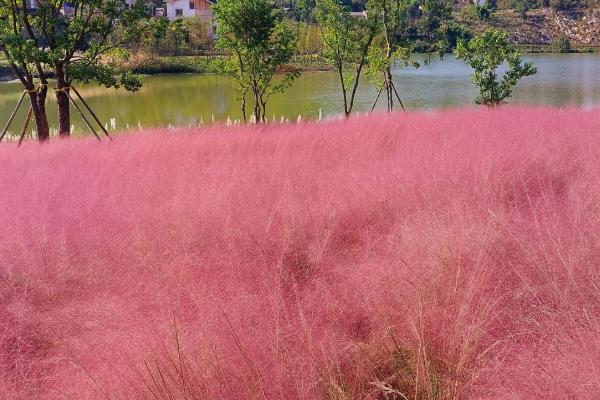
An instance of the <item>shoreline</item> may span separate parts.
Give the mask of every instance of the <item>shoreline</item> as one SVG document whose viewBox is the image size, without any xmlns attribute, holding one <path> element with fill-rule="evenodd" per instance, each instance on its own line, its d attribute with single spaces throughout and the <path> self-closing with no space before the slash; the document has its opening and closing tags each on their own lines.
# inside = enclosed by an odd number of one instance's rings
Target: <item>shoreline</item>
<svg viewBox="0 0 600 400">
<path fill-rule="evenodd" d="M 203 55 L 199 56 L 158 56 L 147 59 L 140 59 L 136 60 L 126 67 L 133 69 L 134 73 L 145 75 L 176 74 L 189 74 L 220 73 L 210 64 L 219 56 L 210 56 Z M 286 72 L 292 69 L 302 72 L 316 72 L 331 71 L 332 67 L 326 63 L 318 54 L 308 54 L 304 55 L 296 55 L 291 63 L 282 72 Z M 548 45 L 516 45 L 516 48 L 521 51 L 523 55 L 532 54 L 600 54 L 600 48 L 596 47 L 578 47 L 567 53 L 552 51 L 552 46 Z M 18 80 L 9 66 L 0 66 L 0 82 L 6 83 Z"/>
<path fill-rule="evenodd" d="M 134 72 L 145 75 L 188 73 L 221 73 L 210 64 L 215 59 L 219 56 L 203 56 L 160 56 L 130 65 Z M 320 55 L 316 54 L 309 54 L 305 55 L 296 55 L 290 64 L 279 72 L 287 72 L 292 69 L 302 72 L 314 72 L 331 71 L 333 68 L 322 59 Z M 532 54 L 596 54 L 600 53 L 600 48 L 588 47 L 573 48 L 572 51 L 564 53 L 552 51 L 552 46 L 542 45 L 517 45 L 516 47 L 523 55 Z M 415 55 L 425 54 L 427 53 L 415 53 Z"/>
</svg>

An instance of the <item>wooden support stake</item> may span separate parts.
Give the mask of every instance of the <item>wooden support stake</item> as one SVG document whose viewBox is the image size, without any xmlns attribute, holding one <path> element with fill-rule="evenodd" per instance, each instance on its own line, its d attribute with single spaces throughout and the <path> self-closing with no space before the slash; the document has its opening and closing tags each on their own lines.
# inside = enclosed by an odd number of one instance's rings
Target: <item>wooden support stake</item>
<svg viewBox="0 0 600 400">
<path fill-rule="evenodd" d="M 27 114 L 25 122 L 21 132 L 20 137 L 18 142 L 18 146 L 20 146 L 21 145 L 27 130 L 29 124 L 31 119 L 32 113 L 32 106 L 30 106 L 28 111 Z"/>
<path fill-rule="evenodd" d="M 88 120 L 80 108 L 71 96 L 68 91 L 64 91 L 64 92 L 71 101 L 73 105 L 79 113 L 82 118 L 87 126 L 92 132 L 98 140 L 102 140 L 101 139 Z"/>
<path fill-rule="evenodd" d="M 23 91 L 23 92 L 19 100 L 10 117 L 1 134 L 0 135 L 0 142 L 2 141 L 5 135 L 13 121 L 14 118 L 22 103 L 27 91 Z"/>
<path fill-rule="evenodd" d="M 372 107 L 370 112 L 373 112 L 379 99 L 383 89 L 383 86 L 382 86 L 379 91 L 374 103 Z"/>
<path fill-rule="evenodd" d="M 391 85 L 394 91 L 403 111 L 406 111 L 403 103 L 397 91 L 396 90 L 395 86 L 392 81 L 391 84 Z"/>
<path fill-rule="evenodd" d="M 100 127 L 106 136 L 107 137 L 112 140 L 112 139 L 106 128 L 104 126 L 91 108 L 83 98 L 80 94 L 75 87 L 71 86 L 71 87 L 76 95 L 92 116 Z"/>
</svg>

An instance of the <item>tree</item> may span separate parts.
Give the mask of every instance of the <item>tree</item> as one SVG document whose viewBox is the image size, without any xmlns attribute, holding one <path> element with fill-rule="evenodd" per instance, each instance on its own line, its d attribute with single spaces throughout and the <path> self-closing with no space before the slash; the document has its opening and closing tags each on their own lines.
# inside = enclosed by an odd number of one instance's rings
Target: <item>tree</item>
<svg viewBox="0 0 600 400">
<path fill-rule="evenodd" d="M 43 64 L 45 57 L 44 53 L 39 49 L 39 45 L 30 34 L 33 30 L 26 6 L 25 0 L 20 6 L 15 0 L 0 0 L 0 48 L 15 74 L 22 84 L 31 101 L 31 107 L 35 122 L 39 140 L 43 141 L 49 138 L 49 128 L 45 106 L 48 85 L 47 74 Z"/>
<path fill-rule="evenodd" d="M 512 4 L 516 12 L 520 15 L 522 19 L 527 19 L 527 13 L 528 11 L 537 7 L 537 1 L 535 0 L 512 0 Z"/>
<path fill-rule="evenodd" d="M 567 53 L 571 52 L 571 43 L 569 38 L 566 34 L 562 33 L 555 38 L 552 43 L 553 47 L 556 52 L 563 53 Z"/>
<path fill-rule="evenodd" d="M 185 49 L 187 49 L 190 42 L 190 31 L 186 25 L 185 19 L 177 19 L 170 24 L 168 28 L 168 36 L 172 39 L 171 42 L 172 46 L 175 51 L 175 55 L 180 55 L 184 53 Z"/>
<path fill-rule="evenodd" d="M 403 104 L 393 81 L 391 70 L 395 61 L 400 61 L 409 65 L 411 58 L 411 44 L 400 35 L 407 30 L 409 23 L 409 16 L 408 11 L 412 4 L 411 0 L 373 0 L 369 12 L 371 18 L 381 17 L 383 39 L 375 41 L 369 52 L 369 65 L 368 74 L 380 89 L 375 104 L 384 88 L 386 93 L 388 113 L 394 109 L 394 97 L 404 109 Z M 418 67 L 418 62 L 412 64 Z"/>
<path fill-rule="evenodd" d="M 445 51 L 449 48 L 447 31 L 452 19 L 451 9 L 443 0 L 422 0 L 417 3 L 420 14 L 415 23 L 419 36 L 423 39 L 427 46 L 427 53 L 438 52 L 442 56 Z"/>
<path fill-rule="evenodd" d="M 298 0 L 296 3 L 296 7 L 298 11 L 300 19 L 306 22 L 310 23 L 314 22 L 314 18 L 315 0 Z"/>
<path fill-rule="evenodd" d="M 579 4 L 578 0 L 550 0 L 549 5 L 553 8 L 558 11 L 563 10 L 568 10 L 575 7 Z"/>
<path fill-rule="evenodd" d="M 512 90 L 519 80 L 524 77 L 534 75 L 537 71 L 531 62 L 522 63 L 520 54 L 509 44 L 506 32 L 502 32 L 492 29 L 487 29 L 484 33 L 467 42 L 463 40 L 459 41 L 455 53 L 456 57 L 465 61 L 475 70 L 472 76 L 473 81 L 480 91 L 474 103 L 490 106 L 496 106 L 504 103 L 512 94 Z M 503 63 L 507 63 L 507 70 L 499 81 L 498 77 L 498 69 Z"/>
<path fill-rule="evenodd" d="M 41 140 L 47 139 L 49 135 L 47 123 L 44 106 L 48 82 L 48 70 L 52 70 L 56 81 L 55 91 L 58 108 L 59 135 L 69 135 L 71 130 L 69 94 L 72 83 L 76 81 L 86 83 L 94 81 L 107 87 L 124 87 L 128 90 L 135 91 L 141 86 L 141 80 L 127 71 L 121 73 L 117 67 L 117 60 L 125 58 L 127 54 L 121 44 L 114 41 L 111 35 L 119 23 L 125 28 L 125 32 L 133 33 L 137 22 L 144 13 L 145 6 L 140 1 L 135 8 L 128 8 L 124 0 L 72 0 L 68 3 L 63 0 L 35 1 L 35 9 L 27 8 L 27 0 L 0 0 L 2 11 L 0 26 L 0 41 L 6 56 L 17 68 L 13 69 L 28 91 L 32 90 L 33 69 L 39 82 L 37 96 L 30 92 L 33 111 Z"/>
<path fill-rule="evenodd" d="M 60 13 L 64 0 L 44 0 L 33 18 L 37 26 L 41 27 L 38 34 L 40 42 L 47 42 L 48 63 L 53 67 L 56 83 L 56 98 L 58 107 L 59 135 L 69 135 L 71 127 L 70 116 L 69 91 L 72 83 L 77 81 L 84 83 L 95 82 L 106 87 L 123 87 L 129 91 L 137 91 L 141 85 L 141 79 L 127 71 L 119 72 L 116 60 L 126 58 L 127 54 L 121 43 L 113 41 L 111 34 L 118 24 L 123 24 L 127 33 L 134 34 L 139 20 L 144 14 L 144 3 L 138 1 L 135 8 L 128 8 L 124 0 L 73 0 L 69 3 L 73 10 Z"/>
<path fill-rule="evenodd" d="M 231 52 L 231 57 L 227 59 L 222 67 L 228 73 L 235 77 L 239 84 L 239 96 L 243 118 L 246 122 L 246 96 L 251 90 L 254 100 L 254 106 L 253 115 L 256 122 L 265 122 L 267 102 L 272 94 L 284 92 L 299 75 L 296 70 L 284 74 L 278 81 L 273 80 L 276 72 L 291 60 L 297 46 L 298 34 L 291 26 L 280 9 L 275 7 L 269 0 L 224 0 L 218 2 L 213 8 L 217 25 L 217 46 Z"/>
<path fill-rule="evenodd" d="M 381 29 L 380 18 L 373 16 L 362 18 L 352 16 L 349 7 L 338 0 L 317 0 L 315 16 L 321 32 L 324 44 L 323 56 L 326 61 L 333 65 L 339 76 L 344 104 L 344 113 L 347 118 L 352 111 L 360 79 L 368 59 L 369 52 L 374 39 Z"/>
</svg>

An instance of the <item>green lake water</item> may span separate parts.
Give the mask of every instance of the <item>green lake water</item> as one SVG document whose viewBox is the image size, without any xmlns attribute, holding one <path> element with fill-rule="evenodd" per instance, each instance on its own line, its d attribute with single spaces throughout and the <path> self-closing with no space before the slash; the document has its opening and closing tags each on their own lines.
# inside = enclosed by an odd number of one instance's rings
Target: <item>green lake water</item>
<svg viewBox="0 0 600 400">
<path fill-rule="evenodd" d="M 123 90 L 108 89 L 94 85 L 81 86 L 80 91 L 101 119 L 118 130 L 137 127 L 178 126 L 196 125 L 201 122 L 235 120 L 241 117 L 238 103 L 235 99 L 235 83 L 231 78 L 217 75 L 204 74 L 200 75 L 159 75 L 146 77 L 144 87 L 138 93 L 128 93 Z M 543 54 L 539 55 L 526 55 L 526 59 L 534 62 L 539 72 L 534 76 L 523 79 L 515 91 L 511 103 L 538 105 L 591 107 L 600 104 L 600 54 Z M 470 80 L 470 68 L 449 56 L 442 60 L 433 59 L 430 63 L 419 68 L 399 68 L 395 70 L 396 84 L 407 108 L 429 110 L 470 105 L 476 91 Z M 340 113 L 343 107 L 336 74 L 332 72 L 312 72 L 303 74 L 284 94 L 274 95 L 268 106 L 268 118 L 297 120 L 299 114 L 304 119 L 334 116 Z M 16 82 L 0 83 L 0 124 L 4 125 L 22 90 L 20 84 Z M 374 87 L 366 82 L 361 83 L 354 111 L 364 112 L 370 110 L 377 93 Z M 51 126 L 56 127 L 56 112 L 52 93 L 48 108 Z M 84 125 L 73 109 L 73 123 L 77 131 L 84 131 Z M 16 122 L 20 126 L 25 113 L 23 109 Z M 379 107 L 386 107 L 382 97 Z"/>
</svg>

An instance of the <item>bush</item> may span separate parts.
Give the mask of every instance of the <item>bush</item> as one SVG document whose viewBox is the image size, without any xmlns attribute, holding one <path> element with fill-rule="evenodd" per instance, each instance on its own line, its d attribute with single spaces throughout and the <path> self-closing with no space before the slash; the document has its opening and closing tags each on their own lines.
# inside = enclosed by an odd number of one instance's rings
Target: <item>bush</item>
<svg viewBox="0 0 600 400">
<path fill-rule="evenodd" d="M 527 12 L 532 9 L 537 8 L 537 2 L 534 0 L 513 0 L 513 6 L 516 12 L 520 15 L 522 19 L 527 19 Z"/>
<path fill-rule="evenodd" d="M 567 53 L 571 52 L 571 45 L 569 37 L 565 34 L 561 34 L 555 38 L 552 43 L 552 45 L 556 52 L 563 53 Z"/>
<path fill-rule="evenodd" d="M 320 30 L 316 24 L 310 24 L 303 22 L 298 23 L 299 38 L 297 52 L 299 54 L 312 54 L 322 52 L 323 48 L 323 43 Z"/>
<path fill-rule="evenodd" d="M 133 37 L 124 37 L 124 32 L 118 31 L 113 34 L 114 40 L 118 42 L 125 42 L 132 53 L 142 53 L 166 56 L 197 55 L 213 49 L 212 28 L 210 23 L 199 18 L 193 17 L 191 18 L 183 18 L 172 21 L 161 18 L 154 18 L 146 20 L 142 23 L 137 36 Z"/>
<path fill-rule="evenodd" d="M 473 69 L 472 80 L 477 87 L 479 92 L 475 99 L 475 103 L 490 106 L 498 106 L 503 104 L 512 96 L 512 92 L 520 79 L 537 73 L 536 69 L 531 62 L 523 62 L 520 54 L 509 42 L 507 33 L 490 28 L 469 41 L 459 40 L 454 53 L 457 59 L 462 59 Z M 504 64 L 508 67 L 502 74 L 499 68 Z"/>
<path fill-rule="evenodd" d="M 478 7 L 471 3 L 470 3 L 464 7 L 460 10 L 460 14 L 463 19 L 471 20 L 475 20 L 479 19 L 479 16 Z"/>
<path fill-rule="evenodd" d="M 599 204 L 600 194 L 600 113 L 595 111 L 522 109 L 472 110 L 388 115 L 323 123 L 256 127 L 167 130 L 119 136 L 105 146 L 92 139 L 0 147 L 0 188 L 0 227 L 0 399 L 398 399 L 599 398 L 600 342 Z"/>
<path fill-rule="evenodd" d="M 493 12 L 496 11 L 497 7 L 496 2 L 487 0 L 482 3 L 483 4 L 476 7 L 477 9 L 478 18 L 481 20 L 489 20 Z"/>
<path fill-rule="evenodd" d="M 576 6 L 577 6 L 578 2 L 577 0 L 549 0 L 549 5 L 553 8 L 557 10 L 568 10 Z"/>
</svg>

